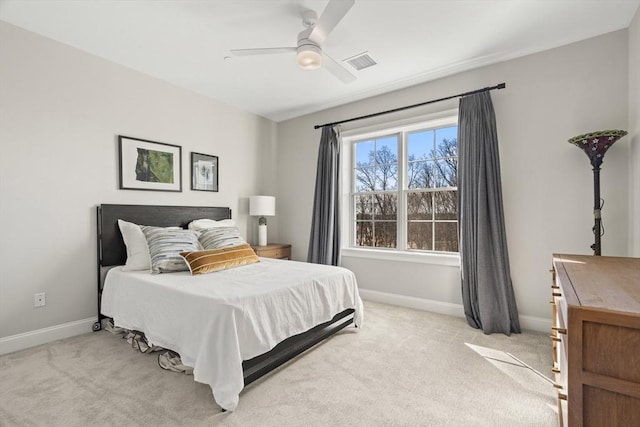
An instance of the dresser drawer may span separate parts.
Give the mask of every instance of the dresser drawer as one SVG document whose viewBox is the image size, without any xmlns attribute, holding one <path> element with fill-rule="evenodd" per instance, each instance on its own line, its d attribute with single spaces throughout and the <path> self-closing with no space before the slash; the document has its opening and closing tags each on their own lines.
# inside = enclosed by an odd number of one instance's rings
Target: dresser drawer
<svg viewBox="0 0 640 427">
<path fill-rule="evenodd" d="M 640 426 L 640 355 L 638 348 L 640 337 L 640 258 L 554 254 L 554 281 L 552 285 L 553 339 L 555 385 L 557 389 L 560 426 L 582 427 L 621 426 Z"/>
<path fill-rule="evenodd" d="M 559 427 L 565 427 L 568 423 L 568 408 L 567 404 L 568 394 L 568 369 L 567 356 L 568 340 L 567 317 L 567 305 L 561 281 L 554 268 L 551 270 L 552 276 L 551 292 L 552 296 L 552 328 L 551 332 L 553 357 L 553 366 L 552 371 L 554 375 L 554 385 L 557 395 L 557 404 Z"/>
<path fill-rule="evenodd" d="M 251 246 L 259 257 L 271 258 L 282 259 L 291 259 L 291 245 L 283 244 L 271 244 L 264 246 Z"/>
</svg>

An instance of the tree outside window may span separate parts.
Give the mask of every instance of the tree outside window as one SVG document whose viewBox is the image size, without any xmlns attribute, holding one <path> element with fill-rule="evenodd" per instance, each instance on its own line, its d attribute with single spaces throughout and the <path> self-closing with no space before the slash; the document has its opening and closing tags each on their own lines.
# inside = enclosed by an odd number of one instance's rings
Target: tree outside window
<svg viewBox="0 0 640 427">
<path fill-rule="evenodd" d="M 458 252 L 457 209 L 457 125 L 394 134 L 354 142 L 354 176 L 352 200 L 355 247 L 388 248 L 444 252 Z M 398 161 L 399 153 L 404 153 L 405 160 Z"/>
</svg>

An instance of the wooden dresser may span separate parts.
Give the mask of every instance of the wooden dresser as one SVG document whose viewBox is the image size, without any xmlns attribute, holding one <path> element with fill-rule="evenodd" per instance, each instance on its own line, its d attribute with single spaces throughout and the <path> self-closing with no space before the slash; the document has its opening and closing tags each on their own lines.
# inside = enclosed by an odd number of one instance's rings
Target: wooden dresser
<svg viewBox="0 0 640 427">
<path fill-rule="evenodd" d="M 560 426 L 602 426 L 613 427 L 640 426 L 640 258 L 553 254 L 552 313 L 553 369 L 557 391 Z"/>
</svg>

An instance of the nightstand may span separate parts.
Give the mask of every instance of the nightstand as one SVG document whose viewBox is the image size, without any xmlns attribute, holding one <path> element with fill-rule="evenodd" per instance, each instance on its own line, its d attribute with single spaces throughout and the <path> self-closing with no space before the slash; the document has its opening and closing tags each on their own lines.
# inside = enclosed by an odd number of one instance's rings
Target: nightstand
<svg viewBox="0 0 640 427">
<path fill-rule="evenodd" d="M 273 258 L 280 259 L 291 259 L 291 244 L 282 244 L 272 243 L 262 246 L 252 245 L 252 248 L 256 253 L 259 257 Z"/>
</svg>

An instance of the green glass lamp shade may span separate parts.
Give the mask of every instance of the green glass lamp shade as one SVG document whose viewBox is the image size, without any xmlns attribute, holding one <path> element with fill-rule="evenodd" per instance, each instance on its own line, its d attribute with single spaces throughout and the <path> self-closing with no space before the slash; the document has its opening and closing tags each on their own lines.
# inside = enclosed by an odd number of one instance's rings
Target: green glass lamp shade
<svg viewBox="0 0 640 427">
<path fill-rule="evenodd" d="M 568 142 L 577 146 L 585 152 L 589 158 L 592 166 L 598 169 L 601 165 L 605 154 L 609 147 L 615 143 L 618 140 L 627 134 L 627 132 L 623 130 L 606 130 L 604 131 L 594 132 L 576 136 L 568 140 Z"/>
</svg>

